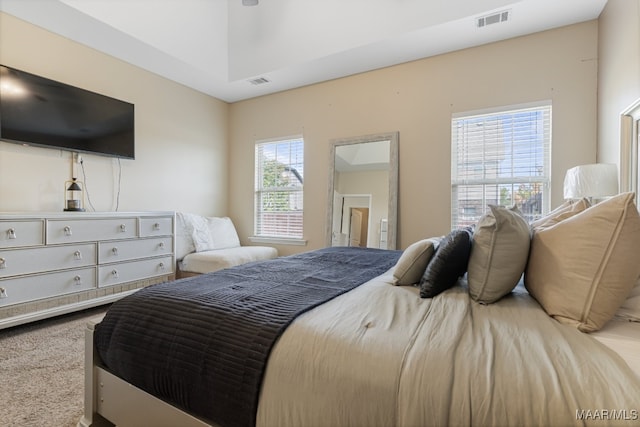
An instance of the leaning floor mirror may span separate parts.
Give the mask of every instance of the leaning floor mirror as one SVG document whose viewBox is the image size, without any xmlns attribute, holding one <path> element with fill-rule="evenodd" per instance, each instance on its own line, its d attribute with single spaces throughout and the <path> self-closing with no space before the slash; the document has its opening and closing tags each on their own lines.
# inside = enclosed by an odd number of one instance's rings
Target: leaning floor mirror
<svg viewBox="0 0 640 427">
<path fill-rule="evenodd" d="M 396 249 L 397 219 L 398 169 L 398 146 L 399 136 L 398 132 L 387 133 L 331 140 L 326 242 L 328 246 L 355 246 L 388 249 Z"/>
</svg>

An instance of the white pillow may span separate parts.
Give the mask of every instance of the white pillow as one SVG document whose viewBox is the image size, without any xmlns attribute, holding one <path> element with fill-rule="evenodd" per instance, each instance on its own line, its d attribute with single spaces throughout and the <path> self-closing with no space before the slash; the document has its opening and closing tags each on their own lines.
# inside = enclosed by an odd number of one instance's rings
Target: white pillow
<svg viewBox="0 0 640 427">
<path fill-rule="evenodd" d="M 190 253 L 196 252 L 193 237 L 194 228 L 193 224 L 194 218 L 198 215 L 180 212 L 176 212 L 176 258 L 180 260 Z"/>
<path fill-rule="evenodd" d="M 420 282 L 423 274 L 441 239 L 439 238 L 430 238 L 415 242 L 407 248 L 403 252 L 395 267 L 393 274 L 394 279 L 393 282 L 394 285 L 414 285 Z"/>
<path fill-rule="evenodd" d="M 203 216 L 192 214 L 190 217 L 190 223 L 191 227 L 192 239 L 194 246 L 195 251 L 198 252 L 208 250 L 213 248 L 213 243 L 211 239 L 211 235 L 208 227 L 207 218 Z"/>
<path fill-rule="evenodd" d="M 240 241 L 236 230 L 232 220 L 228 217 L 223 217 L 221 218 L 207 218 L 209 228 L 215 249 L 221 249 L 239 247 L 240 245 Z"/>
<path fill-rule="evenodd" d="M 488 205 L 491 211 L 481 217 L 473 234 L 473 242 L 468 267 L 468 282 L 470 296 L 476 301 L 487 304 L 493 303 L 512 291 L 519 281 L 525 269 L 528 257 L 530 244 L 530 226 L 515 207 L 509 209 L 499 206 Z"/>
<path fill-rule="evenodd" d="M 193 240 L 197 252 L 220 249 L 240 247 L 240 242 L 235 228 L 230 218 L 226 217 L 203 217 L 203 223 L 194 223 Z"/>
</svg>

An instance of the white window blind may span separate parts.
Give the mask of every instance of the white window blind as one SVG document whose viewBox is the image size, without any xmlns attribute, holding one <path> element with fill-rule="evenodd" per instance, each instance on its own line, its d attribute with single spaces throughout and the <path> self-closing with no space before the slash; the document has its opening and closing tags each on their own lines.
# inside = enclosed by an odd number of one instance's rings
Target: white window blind
<svg viewBox="0 0 640 427">
<path fill-rule="evenodd" d="M 452 118 L 452 165 L 451 172 L 452 194 L 452 228 L 475 224 L 488 209 L 489 204 L 511 207 L 515 204 L 528 221 L 537 218 L 548 211 L 549 201 L 551 131 L 551 106 L 549 103 L 523 108 L 512 108 L 490 113 L 458 114 Z"/>
<path fill-rule="evenodd" d="M 262 237 L 287 238 L 303 238 L 303 197 L 304 163 L 304 143 L 302 137 L 283 140 L 257 143 L 255 150 L 255 236 Z"/>
</svg>

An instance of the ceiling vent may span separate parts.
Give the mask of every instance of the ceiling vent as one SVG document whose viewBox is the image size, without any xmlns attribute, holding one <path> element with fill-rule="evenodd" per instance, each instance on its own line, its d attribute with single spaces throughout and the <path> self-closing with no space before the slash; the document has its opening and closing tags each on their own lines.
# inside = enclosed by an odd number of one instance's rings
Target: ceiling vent
<svg viewBox="0 0 640 427">
<path fill-rule="evenodd" d="M 479 28 L 485 27 L 494 24 L 505 22 L 509 20 L 511 13 L 510 9 L 502 11 L 483 16 L 476 19 L 476 26 Z"/>
<path fill-rule="evenodd" d="M 271 81 L 263 77 L 259 77 L 254 79 L 249 80 L 247 81 L 253 85 L 259 85 L 263 84 L 268 83 Z"/>
</svg>

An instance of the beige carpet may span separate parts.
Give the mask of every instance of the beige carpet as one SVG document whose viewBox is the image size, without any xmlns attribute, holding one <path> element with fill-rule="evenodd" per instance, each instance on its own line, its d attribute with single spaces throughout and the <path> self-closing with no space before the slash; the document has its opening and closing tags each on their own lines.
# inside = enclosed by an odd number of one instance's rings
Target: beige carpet
<svg viewBox="0 0 640 427">
<path fill-rule="evenodd" d="M 84 388 L 84 326 L 88 319 L 102 315 L 107 307 L 98 307 L 84 311 L 7 329 L 0 331 L 0 427 L 13 427 L 71 427 L 76 425 L 82 415 Z"/>
</svg>

